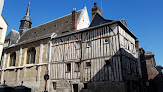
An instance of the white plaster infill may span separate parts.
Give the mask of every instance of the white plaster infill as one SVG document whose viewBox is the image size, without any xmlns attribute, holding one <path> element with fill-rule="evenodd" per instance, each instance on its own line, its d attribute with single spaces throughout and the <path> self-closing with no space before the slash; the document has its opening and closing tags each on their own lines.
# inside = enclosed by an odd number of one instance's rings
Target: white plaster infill
<svg viewBox="0 0 163 92">
<path fill-rule="evenodd" d="M 1 69 L 0 70 L 0 71 L 5 70 L 11 70 L 24 68 L 27 67 L 25 68 L 36 66 L 40 66 L 47 65 L 47 63 L 41 63 L 39 64 L 27 64 L 24 66 L 17 66 L 19 67 L 12 66 L 7 68 Z"/>
</svg>

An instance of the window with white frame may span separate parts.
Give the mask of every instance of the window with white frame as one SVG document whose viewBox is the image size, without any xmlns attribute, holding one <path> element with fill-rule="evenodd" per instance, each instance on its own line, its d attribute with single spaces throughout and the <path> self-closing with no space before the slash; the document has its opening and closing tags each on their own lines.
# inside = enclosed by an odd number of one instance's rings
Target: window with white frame
<svg viewBox="0 0 163 92">
<path fill-rule="evenodd" d="M 81 66 L 80 62 L 75 62 L 75 71 L 78 72 L 80 71 L 80 64 Z"/>
<path fill-rule="evenodd" d="M 104 43 L 107 44 L 111 41 L 110 40 L 109 38 L 104 38 Z"/>
<path fill-rule="evenodd" d="M 79 41 L 77 42 L 76 43 L 76 48 L 77 50 L 81 48 L 81 42 Z"/>
<path fill-rule="evenodd" d="M 91 41 L 88 41 L 87 44 L 87 48 L 91 47 Z"/>
</svg>

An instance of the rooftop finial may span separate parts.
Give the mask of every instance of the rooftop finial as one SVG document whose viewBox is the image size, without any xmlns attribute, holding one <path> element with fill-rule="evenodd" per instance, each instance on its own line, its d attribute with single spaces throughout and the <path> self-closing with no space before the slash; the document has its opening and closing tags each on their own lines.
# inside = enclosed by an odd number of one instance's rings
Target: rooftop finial
<svg viewBox="0 0 163 92">
<path fill-rule="evenodd" d="M 29 16 L 30 14 L 30 0 L 29 1 L 28 8 L 27 9 L 26 16 Z"/>
</svg>

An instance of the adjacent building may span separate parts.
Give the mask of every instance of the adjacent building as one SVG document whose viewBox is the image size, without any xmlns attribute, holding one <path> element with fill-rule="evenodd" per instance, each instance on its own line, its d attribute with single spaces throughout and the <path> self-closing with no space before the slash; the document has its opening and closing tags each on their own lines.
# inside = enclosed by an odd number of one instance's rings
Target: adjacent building
<svg viewBox="0 0 163 92">
<path fill-rule="evenodd" d="M 145 54 L 146 64 L 147 68 L 148 80 L 152 80 L 153 79 L 160 73 L 157 71 L 156 64 L 155 60 L 154 55 L 153 53 L 149 51 L 150 52 L 146 52 Z"/>
<path fill-rule="evenodd" d="M 5 79 L 6 80 L 6 84 L 10 86 L 15 86 L 20 85 L 23 80 L 23 85 L 27 86 L 38 92 L 42 92 L 43 91 L 45 86 L 44 75 L 48 73 L 48 69 L 47 68 L 49 60 L 49 48 L 51 40 L 51 38 L 55 37 L 57 35 L 66 33 L 75 30 L 77 30 L 89 27 L 90 23 L 86 6 L 82 9 L 78 11 L 74 8 L 72 13 L 54 20 L 48 22 L 33 28 L 31 28 L 32 22 L 30 16 L 30 1 L 29 3 L 26 14 L 22 19 L 20 24 L 19 31 L 13 30 L 11 30 L 9 34 L 6 37 L 5 42 L 5 46 L 3 50 L 3 53 L 1 65 L 2 66 L 1 71 L 1 81 L 2 83 Z"/>
<path fill-rule="evenodd" d="M 1 57 L 3 49 L 4 43 L 5 38 L 8 24 L 7 23 L 2 15 L 3 6 L 4 4 L 4 0 L 0 0 L 0 60 L 1 62 Z"/>
<path fill-rule="evenodd" d="M 109 89 L 112 92 L 141 92 L 140 81 L 140 76 L 138 54 L 136 50 L 136 45 L 137 37 L 127 28 L 127 24 L 125 20 L 112 20 L 103 18 L 100 8 L 95 3 L 92 9 L 92 22 L 90 22 L 86 6 L 82 9 L 78 11 L 74 8 L 72 13 L 57 19 L 51 21 L 33 28 L 31 28 L 32 22 L 30 16 L 30 1 L 29 3 L 26 14 L 21 21 L 19 31 L 12 30 L 8 35 L 5 40 L 5 46 L 3 50 L 2 66 L 1 70 L 1 82 L 6 79 L 6 84 L 10 86 L 15 86 L 19 85 L 23 81 L 24 85 L 30 88 L 34 91 L 41 92 L 44 90 L 45 82 L 43 78 L 45 74 L 49 74 L 50 78 L 48 82 L 47 88 L 49 92 L 108 92 Z"/>
</svg>

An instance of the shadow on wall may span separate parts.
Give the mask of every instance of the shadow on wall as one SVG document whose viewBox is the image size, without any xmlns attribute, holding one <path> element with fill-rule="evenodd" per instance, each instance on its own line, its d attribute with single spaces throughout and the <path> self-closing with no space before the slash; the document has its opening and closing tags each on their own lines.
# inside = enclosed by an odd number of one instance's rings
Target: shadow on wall
<svg viewBox="0 0 163 92">
<path fill-rule="evenodd" d="M 149 80 L 149 86 L 147 87 L 148 91 L 149 92 L 163 92 L 163 74 L 161 73 L 160 73 L 153 79 Z"/>
<path fill-rule="evenodd" d="M 139 76 L 138 75 L 138 66 L 137 60 L 134 56 L 123 49 L 119 49 L 114 55 L 109 58 L 109 57 L 90 60 L 91 64 L 92 65 L 87 65 L 87 62 L 89 61 L 83 61 L 81 62 L 85 65 L 82 67 L 81 66 L 81 71 L 83 71 L 83 73 L 81 73 L 81 82 L 85 83 L 84 84 L 84 86 L 81 90 L 79 89 L 80 92 L 119 92 L 143 92 L 142 82 Z M 75 87 L 78 85 L 73 85 L 73 92 L 78 92 L 78 87 Z"/>
</svg>

